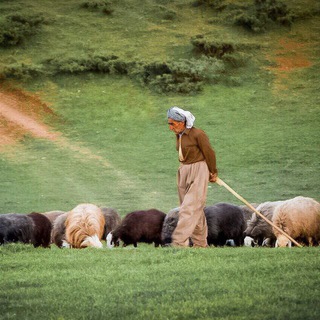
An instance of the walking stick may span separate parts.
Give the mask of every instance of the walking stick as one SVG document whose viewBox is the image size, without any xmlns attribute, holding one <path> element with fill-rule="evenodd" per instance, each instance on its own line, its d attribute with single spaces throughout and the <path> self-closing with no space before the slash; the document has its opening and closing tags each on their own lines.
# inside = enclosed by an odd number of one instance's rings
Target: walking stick
<svg viewBox="0 0 320 320">
<path fill-rule="evenodd" d="M 280 232 L 297 246 L 299 247 L 303 247 L 285 232 L 274 224 L 269 220 L 262 214 L 258 211 L 247 201 L 237 193 L 229 186 L 223 181 L 218 177 L 217 178 L 215 182 L 219 185 L 224 187 L 229 191 L 236 197 L 245 204 L 252 210 L 269 224 L 273 227 Z"/>
</svg>

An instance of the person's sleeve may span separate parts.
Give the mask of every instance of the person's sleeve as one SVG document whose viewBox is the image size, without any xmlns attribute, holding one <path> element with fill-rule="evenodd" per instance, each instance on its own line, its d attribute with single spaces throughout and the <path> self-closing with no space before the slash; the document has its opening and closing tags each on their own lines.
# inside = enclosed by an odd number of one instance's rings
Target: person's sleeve
<svg viewBox="0 0 320 320">
<path fill-rule="evenodd" d="M 214 174 L 219 172 L 218 171 L 216 165 L 216 155 L 214 150 L 210 143 L 208 136 L 204 133 L 206 132 L 201 132 L 201 133 L 198 137 L 198 143 L 199 147 L 205 158 L 205 160 L 208 166 L 209 171 Z"/>
</svg>

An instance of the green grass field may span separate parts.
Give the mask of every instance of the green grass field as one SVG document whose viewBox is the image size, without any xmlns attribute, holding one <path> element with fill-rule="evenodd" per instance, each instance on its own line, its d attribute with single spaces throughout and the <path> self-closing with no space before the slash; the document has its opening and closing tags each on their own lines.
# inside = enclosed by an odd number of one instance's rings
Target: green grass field
<svg viewBox="0 0 320 320">
<path fill-rule="evenodd" d="M 262 248 L 227 248 L 189 249 L 155 248 L 147 245 L 114 249 L 61 250 L 56 247 L 51 249 L 38 249 L 25 245 L 10 245 L 5 248 L 0 248 L 2 277 L 0 298 L 1 304 L 1 319 L 171 319 L 317 319 L 319 315 L 318 299 L 319 295 L 319 248 L 270 249 Z"/>
<path fill-rule="evenodd" d="M 237 68 L 227 68 L 216 83 L 205 83 L 201 92 L 186 94 L 172 92 L 160 93 L 142 84 L 133 76 L 92 72 L 44 74 L 21 79 L 1 79 L 0 93 L 6 92 L 7 85 L 35 94 L 48 105 L 54 114 L 41 115 L 39 119 L 61 135 L 56 141 L 37 139 L 26 133 L 23 139 L 1 148 L 0 169 L 0 213 L 63 210 L 68 211 L 80 203 L 88 202 L 117 209 L 122 217 L 133 210 L 155 208 L 167 212 L 178 205 L 175 176 L 178 165 L 174 135 L 167 128 L 166 110 L 173 105 L 179 105 L 193 112 L 196 117 L 195 125 L 206 131 L 216 151 L 219 177 L 250 202 L 283 200 L 300 195 L 319 199 L 319 161 L 320 155 L 319 132 L 320 108 L 319 83 L 319 5 L 317 1 L 283 1 L 299 18 L 289 27 L 271 23 L 265 32 L 255 33 L 231 24 L 228 11 L 217 11 L 206 5 L 194 6 L 195 1 L 181 0 L 141 0 L 111 1 L 114 12 L 110 15 L 80 7 L 81 1 L 18 0 L 0 2 L 0 24 L 10 14 L 34 15 L 43 14 L 47 20 L 36 33 L 27 37 L 20 45 L 0 47 L 0 75 L 9 66 L 24 65 L 44 68 L 46 59 L 85 57 L 96 54 L 115 54 L 125 61 L 164 62 L 197 58 L 189 39 L 199 34 L 237 44 L 248 61 Z M 0 246 L 0 319 L 274 319 L 316 319 L 320 317 L 319 298 L 319 248 L 266 249 L 262 248 L 220 248 L 180 250 L 147 246 L 94 250 L 35 249 L 28 245 Z M 219 202 L 242 204 L 222 187 L 211 184 L 208 192 L 207 205 Z M 253 1 L 221 1 L 230 6 L 249 4 Z M 1 128 L 7 128 L 8 122 L 0 116 Z"/>
</svg>

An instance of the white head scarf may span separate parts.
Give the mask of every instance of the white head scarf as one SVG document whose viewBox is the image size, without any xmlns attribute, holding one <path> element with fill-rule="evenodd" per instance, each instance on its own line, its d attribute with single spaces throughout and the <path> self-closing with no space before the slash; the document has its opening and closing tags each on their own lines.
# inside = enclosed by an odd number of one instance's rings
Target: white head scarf
<svg viewBox="0 0 320 320">
<path fill-rule="evenodd" d="M 191 112 L 187 111 L 184 110 L 178 107 L 174 106 L 167 111 L 167 117 L 172 119 L 176 121 L 183 122 L 185 121 L 186 123 L 186 128 L 189 129 L 193 127 L 193 124 L 195 120 L 195 118 Z"/>
</svg>

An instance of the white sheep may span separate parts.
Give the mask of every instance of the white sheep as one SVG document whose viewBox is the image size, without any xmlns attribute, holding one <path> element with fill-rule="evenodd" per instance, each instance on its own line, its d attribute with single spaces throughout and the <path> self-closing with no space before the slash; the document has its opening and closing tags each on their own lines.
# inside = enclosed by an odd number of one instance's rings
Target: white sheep
<svg viewBox="0 0 320 320">
<path fill-rule="evenodd" d="M 76 207 L 69 212 L 65 221 L 65 240 L 69 243 L 72 248 L 82 248 L 89 247 L 102 248 L 101 240 L 103 236 L 105 224 L 105 219 L 100 208 L 93 204 L 81 204 Z"/>
<path fill-rule="evenodd" d="M 273 222 L 276 226 L 284 231 L 295 240 L 305 243 L 307 245 L 315 245 L 319 244 L 320 236 L 320 203 L 311 198 L 299 196 L 292 199 L 283 202 L 283 203 L 276 207 L 273 217 Z M 275 228 L 272 229 L 277 239 L 276 246 L 283 247 L 290 246 L 291 243 L 288 238 Z"/>
</svg>

